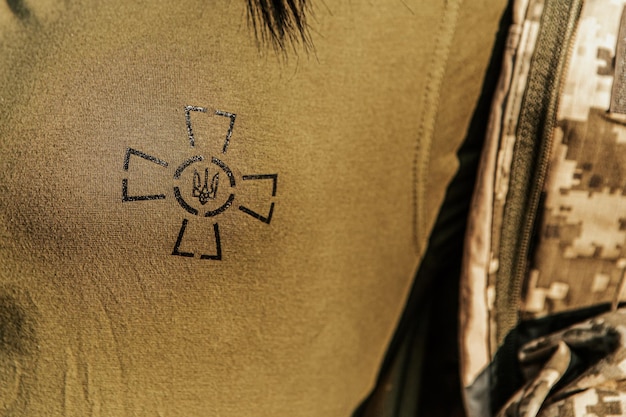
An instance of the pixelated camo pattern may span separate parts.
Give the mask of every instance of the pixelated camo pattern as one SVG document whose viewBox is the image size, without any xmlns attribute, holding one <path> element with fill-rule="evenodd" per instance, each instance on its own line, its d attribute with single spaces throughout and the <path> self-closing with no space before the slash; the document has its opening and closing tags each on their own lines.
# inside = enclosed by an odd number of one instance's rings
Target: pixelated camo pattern
<svg viewBox="0 0 626 417">
<path fill-rule="evenodd" d="M 625 300 L 626 246 L 626 117 L 609 113 L 615 72 L 616 52 L 620 23 L 626 0 L 587 0 L 584 5 L 578 25 L 558 112 L 558 126 L 554 133 L 550 165 L 544 189 L 543 209 L 534 253 L 522 303 L 523 318 L 534 318 L 603 303 L 615 303 Z"/>
<path fill-rule="evenodd" d="M 535 340 L 524 346 L 519 353 L 519 358 L 528 382 L 505 406 L 497 417 L 603 417 L 626 416 L 626 310 L 621 309 L 576 325 L 558 333 Z"/>
<path fill-rule="evenodd" d="M 614 308 L 626 299 L 626 115 L 611 113 L 616 71 L 626 58 L 615 55 L 620 42 L 626 42 L 625 10 L 626 0 L 590 0 L 585 2 L 578 25 L 559 106 L 550 164 L 544 190 L 541 220 L 521 307 L 523 318 L 535 318 L 605 303 L 612 303 Z M 626 309 L 620 309 L 528 343 L 520 349 L 518 359 L 527 382 L 500 411 L 499 417 L 599 417 L 626 416 Z"/>
</svg>

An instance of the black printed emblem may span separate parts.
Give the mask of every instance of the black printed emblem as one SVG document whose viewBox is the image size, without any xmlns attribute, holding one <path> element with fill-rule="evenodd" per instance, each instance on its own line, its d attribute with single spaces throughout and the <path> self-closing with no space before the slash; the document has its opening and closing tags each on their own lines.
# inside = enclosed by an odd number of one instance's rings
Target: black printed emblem
<svg viewBox="0 0 626 417">
<path fill-rule="evenodd" d="M 129 171 L 129 166 L 135 158 L 140 158 L 154 164 L 156 169 L 172 169 L 172 194 L 184 214 L 178 235 L 172 238 L 172 255 L 209 260 L 222 260 L 222 244 L 217 220 L 219 215 L 234 206 L 237 200 L 236 193 L 238 181 L 271 181 L 271 195 L 268 195 L 268 203 L 267 210 L 261 213 L 243 205 L 237 205 L 239 211 L 269 225 L 274 212 L 275 203 L 271 200 L 276 196 L 278 174 L 247 174 L 237 178 L 231 169 L 223 160 L 227 152 L 232 137 L 237 114 L 218 110 L 211 113 L 215 116 L 228 118 L 228 127 L 220 152 L 222 156 L 208 155 L 194 152 L 197 148 L 192 123 L 192 113 L 198 113 L 198 116 L 209 113 L 208 107 L 186 106 L 184 112 L 187 130 L 186 147 L 192 151 L 190 156 L 174 165 L 160 158 L 133 148 L 126 149 L 123 167 L 124 171 Z M 209 230 L 209 236 L 214 242 L 215 252 L 210 254 L 197 253 L 182 249 L 190 222 L 190 217 L 211 219 L 212 226 Z M 167 193 L 148 193 L 137 195 L 130 192 L 129 179 L 125 177 L 122 181 L 122 203 L 167 200 Z"/>
<path fill-rule="evenodd" d="M 196 171 L 194 171 L 194 176 L 193 189 L 192 196 L 197 198 L 202 205 L 203 205 L 216 198 L 217 189 L 219 184 L 219 172 L 213 176 L 209 186 L 209 169 L 205 167 L 204 180 L 204 186 L 200 174 Z"/>
</svg>

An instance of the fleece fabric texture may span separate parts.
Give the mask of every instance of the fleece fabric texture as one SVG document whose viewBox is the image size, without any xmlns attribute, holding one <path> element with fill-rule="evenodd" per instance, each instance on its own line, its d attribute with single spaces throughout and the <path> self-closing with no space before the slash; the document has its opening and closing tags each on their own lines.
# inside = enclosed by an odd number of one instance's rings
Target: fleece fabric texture
<svg viewBox="0 0 626 417">
<path fill-rule="evenodd" d="M 373 388 L 382 360 L 395 329 L 447 187 L 457 168 L 456 152 L 464 137 L 478 96 L 504 0 L 458 1 L 311 2 L 311 47 L 278 52 L 257 43 L 247 20 L 245 1 L 100 1 L 13 0 L 0 3 L 0 416 L 150 416 L 173 417 L 234 416 L 349 416 Z"/>
</svg>

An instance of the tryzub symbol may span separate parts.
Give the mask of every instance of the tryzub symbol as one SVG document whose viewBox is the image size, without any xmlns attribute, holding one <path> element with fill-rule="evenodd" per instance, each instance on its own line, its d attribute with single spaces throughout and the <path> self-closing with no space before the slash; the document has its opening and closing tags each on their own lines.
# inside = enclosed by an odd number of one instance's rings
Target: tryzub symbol
<svg viewBox="0 0 626 417">
<path fill-rule="evenodd" d="M 233 172 L 223 161 L 215 156 L 206 157 L 200 154 L 195 154 L 184 160 L 177 166 L 172 175 L 173 182 L 172 186 L 173 196 L 185 213 L 202 218 L 211 218 L 217 216 L 230 208 L 235 202 L 235 190 L 237 181 Z M 184 217 L 173 247 L 172 255 L 212 260 L 222 260 L 221 242 L 218 222 L 214 222 L 211 235 L 215 242 L 215 254 L 198 254 L 181 250 L 187 228 L 190 223 L 189 219 Z M 126 148 L 123 170 L 128 172 L 132 157 L 139 157 L 165 169 L 170 169 L 170 164 L 164 160 L 132 148 Z M 122 203 L 162 200 L 167 199 L 167 194 L 153 194 L 131 195 L 129 189 L 129 179 L 125 177 L 122 181 Z M 184 109 L 187 132 L 188 146 L 193 150 L 197 149 L 191 121 L 191 112 L 208 113 L 208 108 L 187 105 Z M 229 118 L 229 125 L 221 151 L 222 154 L 226 154 L 230 143 L 237 114 L 216 110 L 213 115 Z M 240 211 L 269 225 L 274 211 L 274 202 L 271 200 L 266 214 L 262 214 L 242 205 L 237 206 Z M 271 197 L 276 197 L 278 174 L 250 174 L 241 176 L 241 181 L 272 180 Z M 193 170 L 188 169 L 193 165 Z"/>
<path fill-rule="evenodd" d="M 209 189 L 209 184 L 208 180 L 209 174 L 209 169 L 205 167 L 204 184 L 203 186 L 200 175 L 197 171 L 194 171 L 193 189 L 192 193 L 193 197 L 197 197 L 201 204 L 204 205 L 211 200 L 214 200 L 217 192 L 217 188 L 219 184 L 219 172 L 215 174 L 212 178 L 211 183 Z"/>
</svg>

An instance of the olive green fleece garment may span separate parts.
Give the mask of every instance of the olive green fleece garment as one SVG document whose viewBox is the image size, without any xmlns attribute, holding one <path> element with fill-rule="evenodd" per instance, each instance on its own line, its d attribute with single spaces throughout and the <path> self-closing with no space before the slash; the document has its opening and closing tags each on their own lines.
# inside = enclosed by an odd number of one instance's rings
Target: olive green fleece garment
<svg viewBox="0 0 626 417">
<path fill-rule="evenodd" d="M 277 54 L 258 45 L 246 20 L 245 1 L 12 1 L 0 3 L 0 416 L 157 416 L 161 417 L 240 416 L 349 416 L 373 386 L 447 186 L 457 167 L 455 153 L 464 135 L 479 92 L 503 0 L 453 1 L 313 2 L 311 26 L 312 49 Z"/>
</svg>

